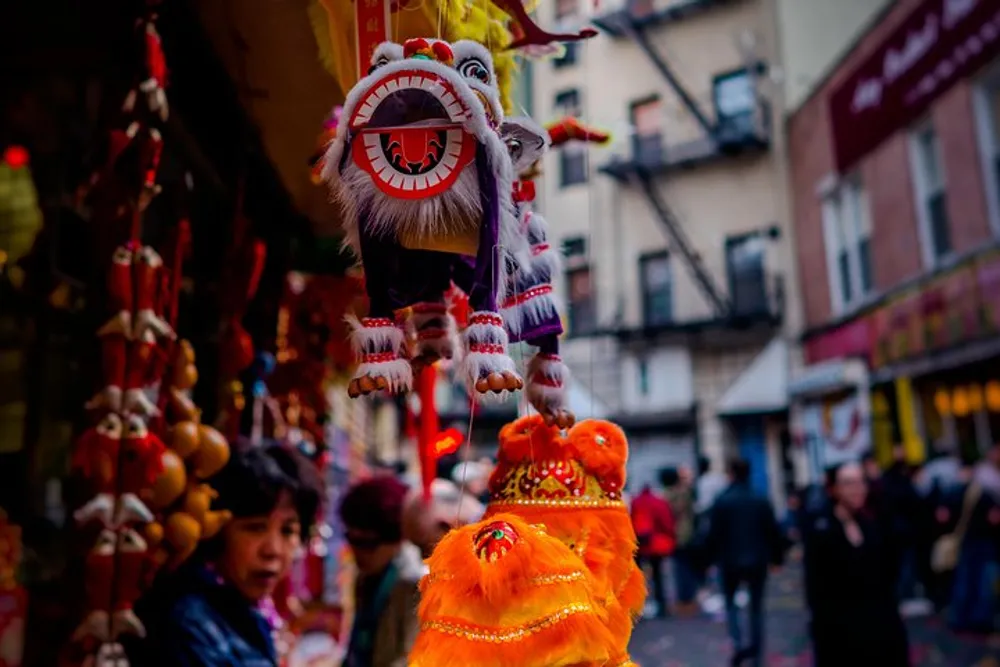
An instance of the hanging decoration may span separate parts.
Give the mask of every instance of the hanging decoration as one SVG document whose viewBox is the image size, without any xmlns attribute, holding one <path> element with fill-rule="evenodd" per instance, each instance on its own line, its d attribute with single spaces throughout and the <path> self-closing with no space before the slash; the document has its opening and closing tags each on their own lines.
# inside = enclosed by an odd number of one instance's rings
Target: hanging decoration
<svg viewBox="0 0 1000 667">
<path fill-rule="evenodd" d="M 181 268 L 190 238 L 188 222 L 183 218 L 175 228 L 167 255 L 169 268 L 157 250 L 142 241 L 142 214 L 161 190 L 157 178 L 163 143 L 156 125 L 167 119 L 166 68 L 155 24 L 155 2 L 150 2 L 143 18 L 137 23 L 143 57 L 135 88 L 127 95 L 123 109 L 125 130 L 112 130 L 105 162 L 90 179 L 82 199 L 93 204 L 91 219 L 118 235 L 118 247 L 112 254 L 107 281 L 107 321 L 97 330 L 101 352 L 101 387 L 86 405 L 94 422 L 74 443 L 73 466 L 92 495 L 73 515 L 80 529 L 97 536 L 84 558 L 85 602 L 83 618 L 72 637 L 86 664 L 128 665 L 119 640 L 126 635 L 144 636 L 146 631 L 132 607 L 161 564 L 176 565 L 193 550 L 192 543 L 214 531 L 229 517 L 209 511 L 212 489 L 203 483 L 229 460 L 228 442 L 215 430 L 200 424 L 200 413 L 190 399 L 190 390 L 197 380 L 193 348 L 175 335 Z"/>
<path fill-rule="evenodd" d="M 0 508 L 0 667 L 21 667 L 23 657 L 28 598 L 27 590 L 20 584 L 18 574 L 22 564 L 22 536 L 20 526 L 10 522 L 6 513 Z"/>
<path fill-rule="evenodd" d="M 461 375 L 471 393 L 503 395 L 524 386 L 507 351 L 508 338 L 498 306 L 509 277 L 510 257 L 520 257 L 521 266 L 528 264 L 530 251 L 514 216 L 511 202 L 512 176 L 509 158 L 498 133 L 503 117 L 491 56 L 484 47 L 468 40 L 451 44 L 438 40 L 412 39 L 404 45 L 387 43 L 378 48 L 371 61 L 371 72 L 349 93 L 337 135 L 326 156 L 324 175 L 344 210 L 347 243 L 363 264 L 369 304 L 369 316 L 355 321 L 352 334 L 360 364 L 348 387 L 351 397 L 383 390 L 406 392 L 413 386 L 413 371 L 405 349 L 405 333 L 395 316 L 406 308 L 413 312 L 408 322 L 418 340 L 414 355 L 451 358 L 461 354 Z M 449 324 L 445 295 L 453 280 L 470 298 L 471 312 L 460 350 L 456 348 Z"/>
<path fill-rule="evenodd" d="M 530 17 L 526 8 L 521 0 L 492 0 L 492 2 L 512 18 L 517 36 L 506 48 L 513 50 L 535 47 L 543 47 L 556 43 L 574 42 L 595 37 L 599 34 L 594 28 L 586 28 L 577 32 L 569 33 L 551 33 L 538 26 Z"/>
<path fill-rule="evenodd" d="M 513 198 L 521 232 L 530 244 L 531 252 L 527 265 L 517 265 L 510 275 L 510 280 L 501 309 L 509 336 L 512 341 L 523 341 L 539 349 L 528 364 L 527 397 L 531 404 L 549 422 L 564 428 L 572 426 L 575 416 L 568 410 L 566 390 L 570 372 L 559 355 L 559 338 L 564 331 L 552 283 L 553 277 L 561 272 L 560 254 L 548 241 L 546 220 L 531 208 L 535 197 L 534 181 L 523 177 L 514 184 Z M 501 130 L 516 174 L 524 174 L 534 165 L 538 163 L 549 146 L 549 134 L 528 117 L 508 119 Z"/>
<path fill-rule="evenodd" d="M 583 124 L 579 119 L 572 117 L 566 117 L 546 126 L 546 130 L 549 136 L 551 148 L 560 147 L 570 142 L 585 142 L 603 145 L 611 142 L 611 135 L 607 132 Z"/>
<path fill-rule="evenodd" d="M 235 439 L 239 433 L 239 421 L 243 406 L 243 387 L 238 377 L 253 363 L 255 349 L 252 339 L 243 326 L 243 319 L 257 291 L 266 260 L 267 250 L 265 243 L 252 235 L 250 221 L 244 213 L 245 183 L 241 176 L 233 225 L 233 237 L 228 253 L 219 302 L 221 325 L 219 348 L 220 353 L 219 383 L 224 409 L 221 413 L 219 425 L 230 439 Z"/>
<path fill-rule="evenodd" d="M 389 33 L 396 42 L 431 35 L 450 41 L 471 40 L 488 46 L 492 52 L 503 109 L 510 111 L 513 107 L 511 89 L 516 70 L 515 56 L 534 58 L 551 57 L 563 50 L 562 42 L 571 42 L 596 36 L 597 32 L 590 27 L 576 32 L 558 33 L 549 32 L 536 24 L 530 14 L 539 3 L 509 0 L 474 2 L 457 2 L 453 0 L 423 0 L 419 2 L 403 3 L 402 12 L 395 2 L 390 3 Z M 308 11 L 321 61 L 343 91 L 349 90 L 357 79 L 358 43 L 355 26 L 356 1 L 352 0 L 311 0 Z"/>
<path fill-rule="evenodd" d="M 633 665 L 627 652 L 633 621 L 642 613 L 646 595 L 644 575 L 634 561 L 637 541 L 622 494 L 625 485 L 628 444 L 623 431 L 611 422 L 588 419 L 577 424 L 564 436 L 558 427 L 546 424 L 540 415 L 532 415 L 506 425 L 501 431 L 497 467 L 489 481 L 490 498 L 485 519 L 495 520 L 509 512 L 530 523 L 544 525 L 549 533 L 570 547 L 593 576 L 597 595 L 606 614 L 607 626 L 613 638 L 612 665 Z"/>
</svg>

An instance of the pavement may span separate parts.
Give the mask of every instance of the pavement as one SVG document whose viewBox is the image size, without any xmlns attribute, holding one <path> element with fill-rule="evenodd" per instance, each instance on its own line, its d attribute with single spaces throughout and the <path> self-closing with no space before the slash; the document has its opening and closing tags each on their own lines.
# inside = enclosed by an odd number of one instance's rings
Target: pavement
<svg viewBox="0 0 1000 667">
<path fill-rule="evenodd" d="M 722 614 L 702 614 L 687 617 L 675 616 L 665 619 L 644 619 L 636 626 L 632 640 L 632 657 L 642 667 L 728 667 L 731 650 Z M 801 570 L 797 564 L 791 564 L 769 579 L 766 624 L 766 667 L 811 667 L 813 663 L 806 625 L 808 617 L 804 604 Z M 913 667 L 1000 667 L 1000 642 L 997 637 L 990 639 L 957 636 L 948 629 L 938 616 L 907 619 Z"/>
</svg>

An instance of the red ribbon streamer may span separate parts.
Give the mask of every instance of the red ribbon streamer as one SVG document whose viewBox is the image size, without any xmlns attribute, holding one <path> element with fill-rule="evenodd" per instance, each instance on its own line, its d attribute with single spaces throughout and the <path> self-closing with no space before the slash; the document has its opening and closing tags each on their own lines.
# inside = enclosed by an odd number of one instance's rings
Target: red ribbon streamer
<svg viewBox="0 0 1000 667">
<path fill-rule="evenodd" d="M 427 365 L 421 369 L 418 379 L 418 395 L 420 402 L 420 408 L 418 438 L 418 447 L 421 469 L 421 475 L 424 498 L 429 501 L 431 494 L 431 486 L 436 476 L 437 454 L 436 443 L 439 432 L 439 419 L 435 403 L 435 390 L 437 379 L 437 369 L 432 365 Z"/>
</svg>

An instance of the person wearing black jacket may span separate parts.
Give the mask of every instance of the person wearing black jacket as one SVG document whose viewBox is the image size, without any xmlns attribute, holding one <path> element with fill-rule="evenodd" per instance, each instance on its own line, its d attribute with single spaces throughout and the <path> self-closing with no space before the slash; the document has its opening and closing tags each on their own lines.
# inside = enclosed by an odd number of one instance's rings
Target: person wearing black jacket
<svg viewBox="0 0 1000 667">
<path fill-rule="evenodd" d="M 708 536 L 708 548 L 719 568 L 725 603 L 728 629 L 735 651 L 730 664 L 738 667 L 748 661 L 754 667 L 763 665 L 764 649 L 763 645 L 764 629 L 763 608 L 765 587 L 769 566 L 780 564 L 783 556 L 782 532 L 776 519 L 773 507 L 767 498 L 754 492 L 749 483 L 750 465 L 746 460 L 738 459 L 729 464 L 731 484 L 718 498 L 710 514 Z M 735 595 L 741 585 L 747 585 L 749 596 L 750 643 L 743 644 Z"/>
<path fill-rule="evenodd" d="M 861 467 L 856 463 L 848 463 L 828 470 L 828 479 L 833 508 L 829 513 L 817 518 L 813 529 L 808 531 L 804 562 L 806 598 L 811 614 L 811 629 L 816 667 L 842 667 L 846 665 L 877 665 L 881 667 L 909 667 L 908 640 L 896 601 L 893 552 L 888 549 L 882 526 L 865 511 L 867 488 Z"/>
<path fill-rule="evenodd" d="M 886 538 L 890 541 L 889 546 L 894 552 L 898 601 L 905 601 L 914 598 L 918 575 L 919 522 L 922 509 L 921 500 L 913 482 L 913 469 L 906 459 L 905 450 L 900 444 L 894 448 L 894 462 L 882 477 L 883 495 L 882 511 L 885 513 L 879 518 L 888 531 Z"/>
</svg>

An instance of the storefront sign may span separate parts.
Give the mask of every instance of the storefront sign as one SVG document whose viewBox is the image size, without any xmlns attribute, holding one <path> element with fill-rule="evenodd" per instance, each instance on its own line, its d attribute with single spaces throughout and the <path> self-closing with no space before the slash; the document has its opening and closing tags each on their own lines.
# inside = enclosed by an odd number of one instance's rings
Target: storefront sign
<svg viewBox="0 0 1000 667">
<path fill-rule="evenodd" d="M 848 171 L 864 156 L 900 128 L 916 120 L 934 100 L 945 92 L 956 82 L 989 62 L 1000 50 L 1000 4 L 993 0 L 925 0 L 902 23 L 830 96 L 830 110 L 837 166 L 841 173 Z"/>
<path fill-rule="evenodd" d="M 889 363 L 918 354 L 924 350 L 924 340 L 922 324 L 922 291 L 910 289 L 871 314 L 872 324 L 872 367 L 876 368 Z"/>
<path fill-rule="evenodd" d="M 928 348 L 941 349 L 979 338 L 983 333 L 979 315 L 980 298 L 975 266 L 967 266 L 954 271 L 944 276 L 926 289 L 923 298 L 923 314 L 925 330 L 925 343 Z"/>
<path fill-rule="evenodd" d="M 871 339 L 869 318 L 863 317 L 846 323 L 834 329 L 811 338 L 805 342 L 805 352 L 808 364 L 815 364 L 830 359 L 837 359 L 853 357 L 861 357 L 867 360 L 870 353 Z"/>
<path fill-rule="evenodd" d="M 978 291 L 980 296 L 979 311 L 984 334 L 990 336 L 1000 336 L 1000 252 L 980 260 L 977 267 L 977 275 Z"/>
<path fill-rule="evenodd" d="M 866 399 L 858 393 L 853 393 L 840 399 L 804 404 L 798 419 L 801 438 L 804 442 L 818 472 L 832 466 L 851 461 L 857 461 L 871 446 L 870 430 L 864 412 L 862 402 Z"/>
<path fill-rule="evenodd" d="M 984 332 L 980 294 L 987 294 L 982 288 L 977 266 L 971 263 L 937 277 L 927 284 L 907 292 L 871 314 L 872 346 L 872 367 L 877 368 L 906 359 L 915 357 L 925 352 L 945 349 L 981 338 Z M 1000 281 L 1000 260 L 996 270 Z"/>
</svg>

